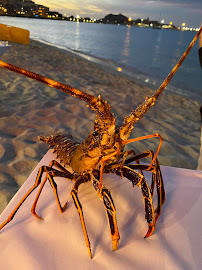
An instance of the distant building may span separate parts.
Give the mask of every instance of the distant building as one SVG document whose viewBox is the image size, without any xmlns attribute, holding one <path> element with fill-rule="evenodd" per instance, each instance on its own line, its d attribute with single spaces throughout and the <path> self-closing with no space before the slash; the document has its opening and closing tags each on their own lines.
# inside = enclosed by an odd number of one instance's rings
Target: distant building
<svg viewBox="0 0 202 270">
<path fill-rule="evenodd" d="M 48 11 L 47 14 L 47 18 L 56 19 L 62 19 L 63 15 L 62 17 L 62 14 L 59 13 L 54 11 Z"/>
<path fill-rule="evenodd" d="M 36 16 L 40 17 L 41 18 L 47 18 L 48 16 L 49 8 L 45 6 L 41 5 L 37 5 L 37 9 L 35 15 Z"/>
<path fill-rule="evenodd" d="M 50 12 L 48 7 L 41 5 L 35 4 L 35 2 L 30 0 L 0 0 L 0 15 L 18 16 L 23 17 L 46 18 L 61 19 L 63 15 L 57 12 Z"/>
</svg>

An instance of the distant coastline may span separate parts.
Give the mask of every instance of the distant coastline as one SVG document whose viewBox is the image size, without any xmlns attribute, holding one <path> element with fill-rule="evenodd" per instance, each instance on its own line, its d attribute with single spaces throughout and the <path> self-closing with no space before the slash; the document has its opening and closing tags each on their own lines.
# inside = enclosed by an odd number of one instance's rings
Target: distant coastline
<svg viewBox="0 0 202 270">
<path fill-rule="evenodd" d="M 109 14 L 102 18 L 97 20 L 93 18 L 87 17 L 80 17 L 78 14 L 75 18 L 72 14 L 71 16 L 63 15 L 58 12 L 54 11 L 50 11 L 48 7 L 41 5 L 36 4 L 30 0 L 0 0 L 0 16 L 22 17 L 29 18 L 40 19 L 63 20 L 75 22 L 93 23 L 108 24 L 112 24 L 132 26 L 143 27 L 151 27 L 155 29 L 165 29 L 193 31 L 198 31 L 198 28 L 191 28 L 185 27 L 185 24 L 178 28 L 171 22 L 169 23 L 164 23 L 164 21 L 158 22 L 158 20 L 150 20 L 149 18 L 143 19 L 144 18 L 133 19 L 122 14 Z"/>
</svg>

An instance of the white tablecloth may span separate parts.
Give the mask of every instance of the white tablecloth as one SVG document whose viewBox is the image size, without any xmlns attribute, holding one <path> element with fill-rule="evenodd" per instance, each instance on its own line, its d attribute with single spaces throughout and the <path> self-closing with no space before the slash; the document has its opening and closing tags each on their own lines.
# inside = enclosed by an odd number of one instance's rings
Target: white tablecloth
<svg viewBox="0 0 202 270">
<path fill-rule="evenodd" d="M 71 188 L 74 183 L 60 178 L 56 179 L 62 204 L 69 200 L 67 209 L 63 214 L 59 213 L 51 187 L 47 181 L 42 193 L 36 211 L 45 220 L 38 220 L 31 214 L 30 209 L 36 195 L 36 191 L 26 200 L 14 218 L 0 233 L 0 270 L 18 269 L 22 270 L 67 269 L 141 269 L 161 269 L 165 270 L 169 269 L 198 270 L 202 268 L 202 172 L 190 170 L 166 167 L 162 167 L 162 172 L 165 184 L 166 194 L 166 202 L 163 207 L 161 215 L 157 223 L 156 231 L 150 238 L 144 239 L 147 230 L 147 226 L 144 216 L 144 209 L 140 190 L 136 187 L 132 188 L 131 182 L 123 178 L 113 175 L 104 176 L 103 181 L 105 186 L 110 189 L 117 211 L 117 217 L 121 239 L 117 251 L 112 251 L 112 245 L 105 211 L 103 206 L 90 182 L 80 186 L 79 197 L 83 207 L 84 216 L 92 248 L 93 260 L 89 258 L 78 214 L 70 195 Z M 50 149 L 11 201 L 0 217 L 1 223 L 6 219 L 16 204 L 33 184 L 39 167 L 50 162 L 55 157 Z"/>
</svg>

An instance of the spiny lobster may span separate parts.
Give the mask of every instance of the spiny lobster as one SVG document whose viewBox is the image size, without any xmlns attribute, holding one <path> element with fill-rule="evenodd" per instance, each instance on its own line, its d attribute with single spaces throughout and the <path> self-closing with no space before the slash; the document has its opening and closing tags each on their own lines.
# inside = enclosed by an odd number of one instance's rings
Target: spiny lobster
<svg viewBox="0 0 202 270">
<path fill-rule="evenodd" d="M 116 218 L 116 212 L 114 203 L 109 190 L 102 184 L 102 177 L 103 173 L 112 173 L 126 178 L 131 181 L 133 186 L 136 185 L 141 189 L 145 207 L 145 215 L 148 225 L 148 229 L 145 238 L 150 236 L 154 232 L 156 223 L 161 213 L 161 208 L 165 201 L 165 192 L 159 163 L 157 158 L 162 142 L 162 138 L 158 133 L 133 139 L 129 139 L 133 127 L 155 103 L 157 99 L 167 85 L 178 69 L 195 43 L 201 32 L 201 28 L 179 61 L 159 88 L 154 95 L 147 99 L 136 109 L 126 116 L 121 126 L 116 125 L 116 119 L 111 112 L 111 106 L 99 96 L 97 98 L 74 88 L 52 80 L 37 74 L 0 61 L 0 66 L 41 82 L 89 103 L 89 107 L 96 113 L 96 119 L 94 125 L 94 129 L 84 142 L 78 143 L 74 140 L 72 136 L 66 133 L 47 137 L 41 136 L 39 140 L 48 143 L 51 148 L 52 146 L 60 159 L 60 163 L 54 160 L 47 166 L 42 166 L 39 170 L 34 184 L 21 200 L 7 219 L 0 226 L 0 230 L 11 221 L 22 204 L 31 193 L 41 184 L 31 210 L 32 213 L 36 218 L 41 219 L 35 212 L 36 206 L 43 187 L 48 179 L 54 191 L 55 196 L 60 212 L 63 212 L 67 204 L 61 206 L 54 177 L 64 177 L 71 181 L 75 182 L 71 192 L 71 195 L 79 214 L 87 247 L 89 252 L 90 258 L 92 258 L 91 248 L 85 224 L 81 205 L 78 198 L 78 189 L 81 184 L 91 181 L 98 194 L 99 198 L 103 201 L 109 223 L 111 236 L 112 240 L 113 250 L 117 250 L 120 238 Z M 157 137 L 161 140 L 155 155 L 152 151 L 145 151 L 139 154 L 135 154 L 134 150 L 125 151 L 124 148 L 126 144 L 137 141 Z M 152 175 L 151 188 L 147 183 L 142 171 L 150 171 Z M 152 201 L 155 185 L 157 190 L 157 206 L 155 210 Z M 145 164 L 140 164 L 139 159 L 151 157 L 151 162 L 149 165 Z M 71 173 L 64 167 L 71 166 L 73 173 Z M 43 173 L 46 173 L 46 177 L 42 180 Z"/>
</svg>

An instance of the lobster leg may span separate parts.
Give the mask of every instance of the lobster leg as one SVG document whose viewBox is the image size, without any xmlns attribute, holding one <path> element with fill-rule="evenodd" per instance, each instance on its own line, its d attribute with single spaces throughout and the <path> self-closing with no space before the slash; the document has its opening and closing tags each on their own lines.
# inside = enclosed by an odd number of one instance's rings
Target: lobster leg
<svg viewBox="0 0 202 270">
<path fill-rule="evenodd" d="M 145 136 L 140 137 L 127 140 L 123 141 L 124 146 L 125 145 L 132 142 L 143 140 L 147 139 L 152 138 L 158 137 L 160 140 L 160 142 L 157 150 L 155 154 L 152 159 L 150 166 L 148 168 L 149 171 L 151 169 L 153 164 L 156 159 L 162 145 L 163 140 L 159 133 L 154 133 L 156 134 L 152 134 Z"/>
<path fill-rule="evenodd" d="M 102 184 L 101 189 L 99 186 L 100 182 L 96 179 L 100 177 L 95 177 L 95 172 L 92 181 L 93 185 L 98 194 L 99 198 L 103 201 L 105 207 L 108 220 L 110 228 L 110 232 L 112 240 L 113 248 L 114 251 L 118 248 L 119 242 L 120 237 L 117 224 L 116 215 L 116 211 L 115 206 L 113 201 L 109 190 L 103 185 Z"/>
<path fill-rule="evenodd" d="M 125 161 L 125 164 L 128 164 L 135 161 L 136 163 L 137 159 L 139 162 L 139 160 L 144 158 L 153 157 L 153 151 L 147 150 L 149 151 L 144 151 L 144 152 L 137 154 L 133 154 L 132 152 L 131 157 L 127 157 Z"/>
<path fill-rule="evenodd" d="M 53 178 L 56 177 L 63 177 L 68 179 L 72 181 L 74 181 L 73 174 L 68 171 L 61 165 L 55 160 L 53 160 L 53 162 L 52 160 L 47 168 L 47 166 L 43 166 L 43 169 L 38 172 L 37 178 L 42 178 L 42 174 L 46 171 L 46 175 L 39 189 L 31 210 L 32 214 L 37 218 L 42 220 L 42 218 L 37 215 L 35 211 L 38 200 L 40 196 L 42 190 L 47 180 L 49 180 L 51 186 L 52 186 L 56 200 L 60 212 L 62 213 L 65 209 L 67 205 L 67 203 L 62 207 L 59 199 L 57 189 L 57 185 L 54 180 Z M 53 166 L 57 167 L 59 170 L 54 169 Z"/>
<path fill-rule="evenodd" d="M 100 176 L 99 189 L 101 189 L 102 185 L 102 178 L 104 167 L 104 163 L 108 160 L 116 155 L 120 152 L 119 145 L 120 144 L 116 143 L 115 144 L 116 151 L 102 158 L 100 162 L 101 162 L 100 171 Z"/>
<path fill-rule="evenodd" d="M 160 166 L 158 159 L 156 158 L 154 162 L 154 164 L 150 169 L 150 166 L 141 164 L 141 165 L 134 164 L 130 164 L 128 165 L 131 169 L 140 170 L 148 170 L 152 172 L 152 178 L 151 189 L 150 189 L 152 197 L 153 197 L 154 189 L 154 187 L 156 184 L 157 192 L 158 199 L 157 204 L 157 208 L 155 209 L 156 217 L 155 215 L 156 220 L 157 220 L 161 213 L 161 208 L 165 201 L 165 193 L 162 175 L 161 173 Z M 128 158 L 125 162 L 125 164 L 138 160 L 142 158 L 152 157 L 152 159 L 154 158 L 154 154 L 153 151 L 146 151 L 140 154 L 132 156 L 134 157 Z"/>
<path fill-rule="evenodd" d="M 89 180 L 87 180 L 83 177 L 79 176 L 81 177 L 78 177 L 71 192 L 71 195 L 76 207 L 78 211 L 82 227 L 86 243 L 86 247 L 87 246 L 90 258 L 92 259 L 92 255 L 91 250 L 90 243 L 87 232 L 84 220 L 84 218 L 81 204 L 78 198 L 78 189 L 81 183 L 82 184 Z"/>
<path fill-rule="evenodd" d="M 156 183 L 157 192 L 158 196 L 158 201 L 156 211 L 155 209 L 156 217 L 155 215 L 156 220 L 158 219 L 161 213 L 161 208 L 165 201 L 165 191 L 164 187 L 163 180 L 160 168 L 160 165 L 157 159 L 156 158 L 155 165 L 156 170 L 153 172 L 152 176 L 152 181 L 151 192 L 153 197 L 154 185 Z M 153 179 L 154 177 L 154 181 Z"/>
<path fill-rule="evenodd" d="M 9 216 L 0 226 L 0 230 L 12 220 L 19 209 L 23 203 L 33 191 L 40 183 L 38 180 L 38 178 L 35 183 L 32 187 L 24 196 L 14 209 Z"/>
<path fill-rule="evenodd" d="M 144 176 L 138 172 L 128 166 L 124 165 L 123 167 L 116 171 L 116 174 L 125 177 L 132 182 L 133 186 L 136 185 L 141 189 L 143 197 L 145 208 L 145 217 L 149 226 L 148 230 L 145 236 L 145 238 L 149 237 L 154 232 L 155 228 L 156 221 L 155 218 L 153 206 L 152 197 L 149 186 L 148 185 L 146 181 Z M 139 166 L 141 165 L 136 165 Z"/>
<path fill-rule="evenodd" d="M 151 188 L 150 190 L 152 198 L 153 198 L 154 185 L 155 186 L 156 184 L 157 192 L 157 206 L 154 212 L 155 212 L 155 220 L 157 221 L 161 213 L 161 209 L 165 201 L 165 193 L 163 181 L 161 173 L 161 171 L 155 168 L 153 168 L 152 175 L 152 179 Z M 138 169 L 138 170 L 142 167 L 140 166 L 142 165 L 136 166 L 136 164 L 128 164 L 130 165 L 126 165 L 131 169 L 134 170 Z M 143 165 L 144 167 L 145 169 L 145 165 Z M 149 167 L 148 164 L 147 166 Z"/>
<path fill-rule="evenodd" d="M 28 191 L 20 201 L 14 209 L 9 216 L 0 226 L 0 230 L 12 220 L 19 209 L 24 202 L 35 189 L 40 185 L 43 172 L 47 172 L 54 169 L 50 168 L 52 167 L 45 166 L 41 166 L 39 170 L 34 184 Z M 74 177 L 73 176 L 71 173 L 67 172 L 68 176 L 70 179 Z M 43 184 L 42 182 L 43 186 L 45 183 Z M 45 182 L 44 180 L 43 182 Z"/>
</svg>

